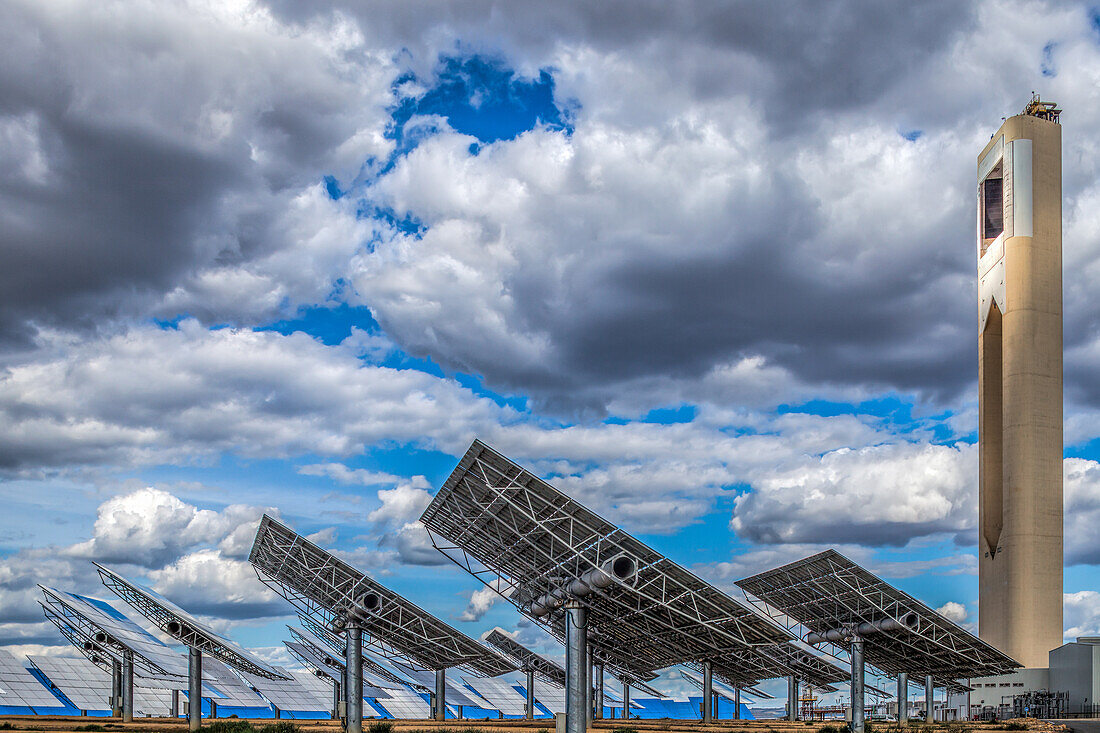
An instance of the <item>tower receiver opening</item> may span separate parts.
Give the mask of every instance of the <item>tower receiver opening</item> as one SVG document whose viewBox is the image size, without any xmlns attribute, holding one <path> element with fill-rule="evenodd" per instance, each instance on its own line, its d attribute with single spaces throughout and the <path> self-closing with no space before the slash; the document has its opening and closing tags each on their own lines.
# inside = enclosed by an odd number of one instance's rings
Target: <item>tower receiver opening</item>
<svg viewBox="0 0 1100 733">
<path fill-rule="evenodd" d="M 980 185 L 980 205 L 982 209 L 982 245 L 980 254 L 984 255 L 987 248 L 1004 231 L 1003 172 L 1003 162 L 997 164 Z"/>
</svg>

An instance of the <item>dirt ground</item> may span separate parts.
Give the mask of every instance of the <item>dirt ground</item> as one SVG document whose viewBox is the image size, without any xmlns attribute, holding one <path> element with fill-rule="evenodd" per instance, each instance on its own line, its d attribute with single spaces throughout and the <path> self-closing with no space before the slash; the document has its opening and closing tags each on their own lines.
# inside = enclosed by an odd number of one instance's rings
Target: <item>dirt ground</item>
<svg viewBox="0 0 1100 733">
<path fill-rule="evenodd" d="M 706 725 L 699 721 L 665 720 L 603 720 L 593 722 L 594 729 L 611 733 L 624 727 L 640 733 L 798 733 L 815 733 L 826 724 L 842 727 L 844 722 L 791 722 L 779 720 L 744 721 L 722 720 Z M 185 733 L 188 728 L 186 719 L 156 718 L 142 718 L 125 725 L 117 719 L 52 716 L 1 716 L 0 729 L 78 733 L 87 726 L 100 726 L 105 733 Z M 553 720 L 520 721 L 510 720 L 449 720 L 444 723 L 426 721 L 393 721 L 393 733 L 507 733 L 511 731 L 518 733 L 553 733 Z M 958 723 L 925 725 L 917 723 L 905 728 L 913 733 L 980 733 L 1004 730 L 1001 724 Z M 338 733 L 341 729 L 338 722 L 330 720 L 289 720 L 303 733 Z M 1022 720 L 1030 731 L 1056 731 L 1069 729 L 1035 720 Z M 880 733 L 898 731 L 898 724 L 876 723 L 872 726 Z M 248 719 L 255 729 L 277 720 Z M 364 720 L 364 732 L 368 730 L 372 721 Z"/>
</svg>

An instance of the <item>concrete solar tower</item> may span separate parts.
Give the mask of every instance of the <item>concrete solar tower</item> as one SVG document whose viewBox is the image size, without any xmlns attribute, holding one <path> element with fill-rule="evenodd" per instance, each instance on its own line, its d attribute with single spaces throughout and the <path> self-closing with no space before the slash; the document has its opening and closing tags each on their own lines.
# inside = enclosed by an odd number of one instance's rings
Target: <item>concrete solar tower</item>
<svg viewBox="0 0 1100 733">
<path fill-rule="evenodd" d="M 1048 667 L 1048 652 L 1062 644 L 1063 524 L 1061 137 L 1059 109 L 1034 97 L 1022 114 L 1007 118 L 978 157 L 979 403 L 980 501 L 979 636 L 1029 668 Z"/>
</svg>

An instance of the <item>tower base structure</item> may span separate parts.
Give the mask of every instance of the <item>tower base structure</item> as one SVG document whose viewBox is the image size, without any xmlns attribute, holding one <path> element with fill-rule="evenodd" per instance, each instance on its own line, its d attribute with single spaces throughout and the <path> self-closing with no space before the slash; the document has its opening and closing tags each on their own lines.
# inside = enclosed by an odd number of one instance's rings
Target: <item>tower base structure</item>
<svg viewBox="0 0 1100 733">
<path fill-rule="evenodd" d="M 1021 669 L 1012 674 L 972 679 L 969 685 L 974 688 L 965 701 L 960 694 L 949 701 L 949 708 L 961 718 L 968 711 L 972 719 L 1004 719 L 1026 715 L 1030 717 L 1056 717 L 1086 715 L 1095 715 L 1100 709 L 1096 704 L 1100 699 L 1100 637 L 1078 637 L 1075 641 L 1060 645 L 1048 654 L 1048 667 Z M 1058 710 L 1045 709 L 1049 706 L 1057 706 Z"/>
</svg>

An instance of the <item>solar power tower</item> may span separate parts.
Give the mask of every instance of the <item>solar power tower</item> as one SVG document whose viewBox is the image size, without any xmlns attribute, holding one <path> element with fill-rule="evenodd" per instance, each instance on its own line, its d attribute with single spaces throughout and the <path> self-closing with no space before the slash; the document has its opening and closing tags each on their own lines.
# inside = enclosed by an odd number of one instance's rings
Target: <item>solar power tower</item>
<svg viewBox="0 0 1100 733">
<path fill-rule="evenodd" d="M 931 717 L 934 687 L 940 685 L 953 689 L 969 689 L 957 679 L 1008 673 L 1022 665 L 905 593 L 893 587 L 834 550 L 829 550 L 737 582 L 738 586 L 762 602 L 764 610 L 776 618 L 787 618 L 789 629 L 806 628 L 805 642 L 814 645 L 830 644 L 847 646 L 851 662 L 852 731 L 858 733 L 864 730 L 864 669 L 867 662 L 888 675 L 897 675 L 899 714 L 907 708 L 908 676 L 924 677 L 929 721 Z"/>
<path fill-rule="evenodd" d="M 319 621 L 329 633 L 345 635 L 347 678 L 345 694 L 347 705 L 347 726 L 349 733 L 362 733 L 362 647 L 364 640 L 385 656 L 402 656 L 424 669 L 435 672 L 434 718 L 444 720 L 446 712 L 446 669 L 460 667 L 480 676 L 495 676 L 515 670 L 506 659 L 455 629 L 265 514 L 261 521 L 249 558 L 260 580 L 289 601 L 305 616 Z"/>
<path fill-rule="evenodd" d="M 567 645 L 567 723 L 570 733 L 583 733 L 591 707 L 585 697 L 588 643 L 601 657 L 643 680 L 650 671 L 685 662 L 702 663 L 708 689 L 716 666 L 734 686 L 744 687 L 772 677 L 789 676 L 819 685 L 847 677 L 847 672 L 792 644 L 792 633 L 707 583 L 476 439 L 421 517 L 435 547 Z M 705 706 L 704 721 L 711 720 L 709 706 Z"/>
<path fill-rule="evenodd" d="M 102 565 L 95 563 L 104 585 L 149 619 L 159 629 L 189 648 L 188 680 L 188 712 L 189 730 L 194 731 L 200 730 L 202 711 L 202 662 L 204 654 L 246 673 L 273 680 L 288 679 L 285 675 L 234 642 L 212 630 L 178 606 L 154 591 L 126 579 Z M 125 685 L 132 685 L 132 678 Z"/>
<path fill-rule="evenodd" d="M 44 598 L 39 601 L 47 618 L 56 625 L 61 633 L 91 661 L 96 664 L 111 665 L 111 704 L 112 716 L 122 716 L 125 721 L 132 721 L 134 705 L 133 680 L 135 663 L 149 674 L 186 677 L 186 666 L 183 657 L 102 600 L 62 591 L 39 585 Z M 174 715 L 178 708 L 178 691 L 172 690 L 172 711 Z"/>
</svg>

